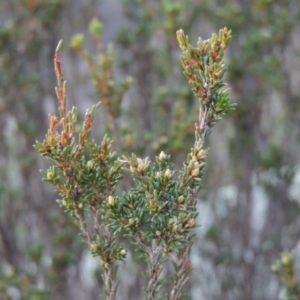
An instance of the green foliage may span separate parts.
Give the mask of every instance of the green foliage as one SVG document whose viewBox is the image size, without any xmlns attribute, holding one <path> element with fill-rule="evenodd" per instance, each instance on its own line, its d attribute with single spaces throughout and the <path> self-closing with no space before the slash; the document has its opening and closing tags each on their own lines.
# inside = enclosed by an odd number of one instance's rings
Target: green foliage
<svg viewBox="0 0 300 300">
<path fill-rule="evenodd" d="M 294 257 L 294 253 L 287 251 L 283 251 L 281 254 L 281 259 L 274 264 L 273 264 L 271 268 L 283 285 L 285 289 L 285 296 L 284 300 L 295 300 L 300 299 L 300 282 L 295 273 L 294 267 L 295 261 Z"/>
<path fill-rule="evenodd" d="M 0 298 L 17 299 L 53 299 L 50 294 L 60 298 L 66 289 L 66 284 L 62 285 L 60 292 L 56 283 L 67 280 L 66 271 L 62 266 L 44 264 L 45 258 L 53 262 L 59 251 L 69 254 L 64 256 L 69 262 L 72 255 L 79 257 L 81 252 L 80 247 L 74 247 L 74 225 L 55 206 L 48 202 L 40 203 L 39 198 L 47 199 L 44 188 L 39 185 L 39 178 L 34 184 L 39 161 L 32 151 L 32 144 L 41 130 L 45 130 L 43 108 L 44 102 L 39 100 L 49 97 L 49 90 L 53 91 L 53 80 L 46 70 L 50 70 L 53 58 L 53 43 L 57 43 L 56 37 L 62 13 L 65 7 L 66 1 L 56 0 L 45 1 L 19 0 L 1 1 L 0 36 L 0 66 L 2 71 L 0 75 L 0 121 L 1 125 L 0 136 L 1 140 L 0 155 L 1 159 L 0 226 L 1 253 L 0 274 Z M 71 235 L 73 240 L 69 245 L 64 245 L 65 240 L 52 243 L 53 247 L 49 255 L 49 246 L 45 239 L 46 235 L 50 239 L 55 237 L 54 225 L 50 221 L 50 216 L 57 211 L 61 222 L 68 226 L 69 241 Z M 56 275 L 53 281 L 49 280 L 53 271 Z M 43 281 L 47 282 L 47 287 L 40 285 Z M 58 232 L 63 235 L 64 227 Z"/>
<path fill-rule="evenodd" d="M 46 45 L 52 42 L 50 38 L 56 26 L 49 27 L 54 18 L 58 19 L 61 11 L 65 5 L 65 1 L 56 0 L 44 1 L 23 1 L 13 0 L 1 5 L 4 21 L 0 27 L 0 68 L 7 71 L 1 73 L 0 78 L 0 97 L 7 99 L 6 108 L 14 110 L 23 131 L 24 131 L 31 140 L 36 133 L 37 129 L 36 123 L 32 122 L 27 122 L 29 112 L 37 112 L 39 105 L 34 99 L 40 98 L 40 89 L 36 89 L 36 86 L 39 81 L 39 72 L 37 58 L 36 54 L 38 50 L 48 52 Z M 12 88 L 11 78 L 14 78 L 14 83 L 15 89 Z M 14 99 L 21 99 L 24 101 L 14 101 Z"/>
<path fill-rule="evenodd" d="M 233 107 L 229 102 L 229 92 L 220 90 L 225 84 L 222 79 L 226 69 L 222 59 L 224 52 L 231 38 L 231 32 L 224 29 L 219 31 L 219 36 L 214 35 L 207 41 L 199 40 L 197 48 L 192 47 L 181 29 L 177 34 L 178 41 L 183 52 L 182 59 L 184 71 L 194 92 L 200 103 L 199 118 L 195 124 L 195 142 L 186 159 L 181 170 L 175 170 L 170 156 L 161 151 L 153 164 L 148 157 L 142 159 L 133 154 L 129 157 L 119 155 L 111 150 L 111 140 L 105 135 L 100 146 L 94 141 L 88 142 L 97 104 L 92 107 L 91 112 L 87 112 L 77 140 L 75 134 L 77 111 L 74 106 L 71 111 L 66 112 L 66 83 L 63 78 L 62 68 L 59 54 L 60 42 L 55 53 L 55 68 L 58 85 L 56 89 L 60 118 L 49 115 L 49 129 L 43 142 L 36 142 L 35 147 L 39 153 L 49 159 L 52 163 L 45 175 L 44 180 L 54 185 L 60 196 L 58 202 L 75 220 L 84 239 L 87 243 L 93 256 L 99 256 L 103 270 L 107 299 L 114 299 L 118 285 L 116 277 L 116 262 L 125 258 L 126 251 L 117 238 L 117 233 L 123 233 L 137 247 L 148 266 L 146 274 L 148 284 L 145 288 L 145 299 L 158 299 L 163 297 L 161 290 L 164 282 L 159 279 L 165 260 L 171 260 L 174 268 L 174 273 L 168 299 L 180 299 L 183 287 L 191 271 L 189 255 L 193 240 L 192 232 L 195 227 L 197 193 L 201 185 L 206 156 L 205 138 L 210 129 L 225 115 L 232 111 Z M 106 51 L 102 49 L 98 63 L 99 73 L 91 56 L 82 48 L 83 42 L 82 36 L 75 36 L 71 44 L 88 62 L 103 105 L 113 125 L 107 127 L 116 132 L 115 121 L 119 114 L 123 94 L 129 85 L 124 84 L 122 89 L 115 87 L 113 80 L 112 63 L 113 59 L 111 48 Z M 123 177 L 122 171 L 123 167 L 128 170 L 134 182 L 134 187 L 118 195 L 117 185 Z M 101 26 L 95 18 L 90 25 L 92 35 L 101 34 Z M 88 223 L 94 224 L 89 228 Z"/>
<path fill-rule="evenodd" d="M 0 273 L 0 291 L 1 299 L 6 300 L 13 300 L 17 298 L 24 300 L 50 300 L 52 299 L 50 294 L 47 290 L 43 289 L 37 287 L 34 276 L 29 272 L 24 272 L 21 274 L 16 273 L 12 270 L 8 270 L 10 271 L 4 273 Z"/>
<path fill-rule="evenodd" d="M 151 178 L 158 167 L 155 159 L 162 151 L 171 155 L 169 168 L 172 174 L 167 195 L 157 195 L 157 201 L 164 210 L 164 198 L 176 200 L 170 193 L 176 190 L 186 150 L 192 146 L 194 137 L 194 123 L 197 119 L 198 107 L 202 102 L 194 101 L 192 91 L 183 81 L 185 76 L 180 76 L 175 29 L 184 28 L 193 37 L 206 34 L 208 30 L 225 26 L 233 29 L 235 36 L 227 52 L 228 80 L 233 88 L 233 95 L 239 102 L 239 109 L 232 115 L 234 126 L 230 126 L 230 121 L 216 130 L 211 138 L 212 150 L 209 155 L 211 169 L 205 187 L 211 201 L 199 204 L 213 209 L 211 229 L 207 234 L 213 248 L 203 260 L 208 260 L 216 268 L 230 266 L 225 276 L 218 272 L 214 279 L 222 286 L 221 293 L 223 298 L 230 298 L 234 290 L 238 298 L 255 298 L 273 278 L 266 270 L 270 261 L 284 248 L 290 247 L 299 238 L 293 229 L 299 213 L 295 203 L 290 202 L 289 190 L 297 174 L 298 148 L 299 126 L 297 73 L 299 2 L 286 0 L 274 1 L 255 0 L 250 2 L 239 1 L 155 1 L 126 0 L 124 6 L 122 27 L 114 49 L 102 45 L 102 24 L 95 18 L 88 28 L 95 42 L 100 58 L 88 52 L 91 39 L 79 34 L 72 44 L 78 53 L 87 58 L 98 95 L 95 103 L 107 99 L 108 106 L 102 106 L 106 120 L 92 133 L 98 143 L 104 131 L 112 138 L 111 153 L 117 149 L 115 160 L 128 169 L 113 195 L 107 196 L 105 212 L 109 212 L 112 204 L 129 201 L 128 193 L 149 210 L 144 183 L 136 179 L 132 190 L 132 175 L 130 171 L 131 152 L 135 152 L 137 162 L 148 155 L 150 163 L 144 178 Z M 11 0 L 1 2 L 0 53 L 1 76 L 0 82 L 1 146 L 1 243 L 1 272 L 10 264 L 16 279 L 27 273 L 27 266 L 37 268 L 40 272 L 30 274 L 29 284 L 35 289 L 37 280 L 41 278 L 56 298 L 69 298 L 62 293 L 70 289 L 67 285 L 69 270 L 81 262 L 81 248 L 78 244 L 77 229 L 69 215 L 58 211 L 53 217 L 54 203 L 47 201 L 46 185 L 40 186 L 35 171 L 39 163 L 31 149 L 33 138 L 45 130 L 44 108 L 52 104 L 52 83 L 49 65 L 52 61 L 52 49 L 58 36 L 79 25 L 82 18 L 92 18 L 96 2 L 88 1 L 80 15 L 75 5 L 70 12 L 64 1 Z M 254 243 L 250 232 L 252 219 L 253 196 L 257 186 L 267 194 L 268 212 L 265 216 L 265 224 Z M 123 96 L 130 84 L 123 90 L 111 71 L 121 66 L 124 72 L 134 77 L 133 96 L 123 101 Z M 79 203 L 62 195 L 59 201 L 63 209 L 71 213 L 76 205 L 83 206 L 87 229 L 93 237 L 93 221 L 88 217 L 89 207 L 85 200 Z M 88 139 L 80 155 L 85 157 L 75 166 L 84 170 L 84 177 L 93 178 L 95 161 L 91 158 Z M 223 189 L 217 188 L 224 184 L 233 184 L 237 195 L 245 195 L 247 202 L 233 200 L 230 194 L 225 201 L 214 201 L 214 190 L 218 195 Z M 211 97 L 214 103 L 210 110 L 208 128 L 219 112 L 225 110 L 228 97 L 223 89 L 219 93 L 220 99 Z M 1 292 L 11 287 L 27 295 L 19 280 L 5 280 L 4 271 Z M 64 173 L 61 165 L 49 170 L 49 179 L 53 180 Z M 151 230 L 151 216 L 159 213 L 143 215 L 144 231 Z M 164 237 L 158 240 L 158 247 L 162 247 L 169 232 L 154 231 Z M 249 266 L 243 257 L 250 252 L 254 253 L 253 265 Z M 205 77 L 205 73 L 192 68 L 192 75 L 198 80 Z M 123 238 L 120 252 L 124 255 L 131 246 Z M 33 240 L 46 241 L 52 235 L 51 242 L 42 248 Z M 199 56 L 201 64 L 211 66 L 210 59 Z M 163 291 L 180 279 L 174 266 L 174 280 Z M 133 240 L 130 234 L 138 223 L 127 230 L 128 242 Z M 76 174 L 67 190 L 72 195 L 71 187 L 80 175 Z M 206 243 L 202 243 L 198 251 L 205 256 Z M 220 216 L 219 209 L 225 205 L 226 213 Z M 243 245 L 239 254 L 235 252 L 236 245 Z M 124 227 L 117 235 L 117 242 L 125 231 Z M 120 162 L 118 158 L 122 154 L 129 157 Z M 104 20 L 109 21 L 112 15 L 105 13 Z M 171 205 L 169 210 L 174 214 L 177 206 Z M 51 260 L 51 265 L 43 265 L 44 259 Z M 177 243 L 172 255 L 183 245 Z M 13 124 L 14 131 L 7 130 L 9 124 Z M 202 292 L 207 293 L 210 287 L 204 286 Z M 195 56 L 199 50 L 190 46 Z M 71 64 L 66 71 L 76 71 Z M 97 238 L 93 247 L 98 251 Z M 55 161 L 62 155 L 57 152 Z M 156 188 L 149 185 L 153 194 Z M 75 91 L 74 101 L 79 100 Z M 265 265 L 259 264 L 264 257 Z M 79 132 L 75 125 L 76 138 Z M 162 254 L 161 261 L 168 255 Z M 100 249 L 103 256 L 106 249 Z M 215 147 L 215 142 L 223 148 Z M 270 293 L 277 294 L 274 288 Z M 73 84 L 70 93 L 75 90 Z"/>
<path fill-rule="evenodd" d="M 194 94 L 200 101 L 200 114 L 204 114 L 207 115 L 206 124 L 201 124 L 199 130 L 200 137 L 204 132 L 206 126 L 209 128 L 214 125 L 223 117 L 220 117 L 233 111 L 234 105 L 229 103 L 229 90 L 220 90 L 225 84 L 223 81 L 223 76 L 226 70 L 225 66 L 223 62 L 224 51 L 227 47 L 231 39 L 231 31 L 227 31 L 227 27 L 223 30 L 220 30 L 219 35 L 214 34 L 211 39 L 203 41 L 200 37 L 197 44 L 197 49 L 188 44 L 188 39 L 181 30 L 177 32 L 177 37 L 180 47 L 183 52 L 182 61 L 185 76 L 187 77 L 192 90 Z"/>
<path fill-rule="evenodd" d="M 199 101 L 194 101 L 192 91 L 181 76 L 175 32 L 179 28 L 184 28 L 192 39 L 213 29 L 226 26 L 234 30 L 234 38 L 226 54 L 228 80 L 233 90 L 232 96 L 239 102 L 239 109 L 232 114 L 232 127 L 229 120 L 215 130 L 210 140 L 211 148 L 206 179 L 203 183 L 210 201 L 199 204 L 213 211 L 211 228 L 206 235 L 209 240 L 195 248 L 215 270 L 229 267 L 226 272 L 217 272 L 213 280 L 221 284 L 220 297 L 231 298 L 233 293 L 240 299 L 263 297 L 261 293 L 276 294 L 278 289 L 266 290 L 265 286 L 274 280 L 268 266 L 283 248 L 288 248 L 299 239 L 294 229 L 300 210 L 292 200 L 298 200 L 297 193 L 289 197 L 289 191 L 297 174 L 299 126 L 299 90 L 297 83 L 299 8 L 298 1 L 281 0 L 277 1 L 262 0 L 244 1 L 207 1 L 173 0 L 155 1 L 125 0 L 120 33 L 113 49 L 102 45 L 102 25 L 96 19 L 88 26 L 101 58 L 89 52 L 91 39 L 79 34 L 73 48 L 81 49 L 77 53 L 89 55 L 92 77 L 99 94 L 96 103 L 106 97 L 100 91 L 109 90 L 109 107 L 102 106 L 106 121 L 93 130 L 93 136 L 100 145 L 104 131 L 113 139 L 112 150 L 117 150 L 117 159 L 122 153 L 130 160 L 132 151 L 141 159 L 148 155 L 152 172 L 161 151 L 170 154 L 175 168 L 170 162 L 171 180 L 177 182 L 183 160 L 194 141 L 194 123 L 197 117 Z M 1 2 L 0 37 L 0 122 L 1 154 L 0 214 L 1 262 L 1 295 L 12 289 L 27 297 L 29 288 L 35 291 L 38 280 L 43 280 L 54 298 L 70 298 L 64 293 L 73 291 L 79 276 L 69 277 L 70 271 L 80 272 L 83 245 L 79 245 L 78 230 L 72 219 L 51 201 L 47 185 L 40 185 L 36 171 L 42 163 L 32 149 L 33 139 L 44 133 L 46 124 L 44 113 L 52 104 L 53 77 L 51 72 L 52 52 L 58 37 L 77 30 L 97 13 L 102 17 L 102 10 L 95 7 L 99 1 L 89 1 L 72 6 L 66 5 L 66 1 L 24 0 L 13 0 Z M 258 199 L 253 199 L 257 186 L 267 193 L 268 213 L 264 216 L 265 224 L 254 243 L 249 224 L 255 216 L 249 213 Z M 124 100 L 116 95 L 119 85 L 111 70 L 120 69 L 134 77 L 133 93 Z M 128 191 L 132 185 L 131 173 L 127 171 L 114 194 L 107 197 L 106 203 L 117 203 L 116 199 L 122 198 L 122 190 Z M 214 195 L 223 192 L 222 184 L 232 184 L 238 195 L 243 195 L 238 202 L 232 194 L 226 196 L 226 201 L 214 200 Z M 72 80 L 81 74 L 76 56 L 73 52 L 70 56 L 74 64 L 67 66 L 66 72 L 73 72 Z M 82 151 L 86 159 L 81 163 L 93 168 L 94 164 L 87 143 Z M 77 90 L 83 88 L 70 84 L 71 101 L 87 101 L 78 98 Z M 99 80 L 102 71 L 99 60 L 109 66 L 107 76 Z M 103 20 L 108 23 L 116 14 L 104 11 Z M 121 253 L 129 251 L 131 246 L 122 238 Z M 225 99 L 211 110 L 212 114 L 223 110 L 222 102 L 228 99 L 225 94 Z M 5 272 L 7 265 L 12 267 L 14 276 L 7 280 Z M 244 259 L 247 253 L 254 253 L 253 264 L 249 265 Z M 85 215 L 87 228 L 93 235 L 93 222 Z M 15 278 L 31 277 L 26 288 L 21 285 L 22 281 Z M 132 192 L 141 191 L 141 184 L 137 179 Z M 203 294 L 210 293 L 209 285 L 202 285 Z M 62 169 L 55 165 L 54 175 L 61 174 Z M 236 245 L 242 245 L 240 253 L 235 253 Z M 74 201 L 66 198 L 71 208 L 75 206 Z M 84 205 L 84 213 L 89 214 L 88 205 Z M 28 267 L 40 271 L 27 273 Z M 91 288 L 86 295 L 87 299 L 94 292 Z M 117 234 L 118 243 L 124 230 Z M 72 281 L 72 288 L 64 283 Z M 220 208 L 227 213 L 219 215 Z M 167 274 L 165 284 L 171 268 L 167 268 Z M 210 250 L 204 254 L 208 243 Z M 108 29 L 104 36 L 111 35 Z M 79 129 L 75 126 L 76 138 Z"/>
<path fill-rule="evenodd" d="M 120 149 L 121 145 L 122 135 L 119 129 L 118 120 L 121 115 L 122 109 L 122 100 L 125 93 L 129 88 L 133 82 L 133 78 L 129 77 L 118 83 L 115 81 L 113 69 L 114 57 L 114 50 L 112 45 L 110 45 L 105 49 L 102 44 L 102 25 L 97 18 L 93 18 L 89 25 L 89 30 L 91 35 L 97 44 L 98 56 L 96 60 L 93 57 L 88 51 L 83 48 L 84 44 L 84 36 L 81 34 L 74 35 L 70 42 L 71 47 L 86 60 L 92 76 L 92 80 L 97 92 L 97 96 L 101 99 L 101 102 L 105 111 L 106 122 L 105 123 L 110 133 L 112 134 L 116 149 Z"/>
</svg>

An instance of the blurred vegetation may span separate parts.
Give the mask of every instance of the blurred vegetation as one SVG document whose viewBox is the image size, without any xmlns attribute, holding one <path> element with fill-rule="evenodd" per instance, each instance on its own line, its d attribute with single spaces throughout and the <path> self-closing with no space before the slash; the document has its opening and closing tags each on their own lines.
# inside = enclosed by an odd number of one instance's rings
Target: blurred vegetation
<svg viewBox="0 0 300 300">
<path fill-rule="evenodd" d="M 295 273 L 295 256 L 293 252 L 286 250 L 282 252 L 281 257 L 276 263 L 272 265 L 272 271 L 276 274 L 286 290 L 284 299 L 289 300 L 300 299 L 300 283 L 299 278 L 296 278 Z"/>
<path fill-rule="evenodd" d="M 50 71 L 53 67 L 52 59 L 53 55 L 53 49 L 57 42 L 56 36 L 59 29 L 59 23 L 61 12 L 65 7 L 64 1 L 35 1 L 9 1 L 1 4 L 0 16 L 1 20 L 0 33 L 0 63 L 2 71 L 0 77 L 0 130 L 1 184 L 0 199 L 1 211 L 0 216 L 1 252 L 0 279 L 1 293 L 8 299 L 53 299 L 53 297 L 62 297 L 66 292 L 66 283 L 69 277 L 68 271 L 75 258 L 80 257 L 81 247 L 79 240 L 74 240 L 74 225 L 51 203 L 41 200 L 47 198 L 47 192 L 40 187 L 40 181 L 38 177 L 39 162 L 32 150 L 32 145 L 41 129 L 46 130 L 44 105 L 43 100 L 47 94 L 52 93 L 55 75 Z M 46 235 L 48 240 L 44 239 Z"/>
<path fill-rule="evenodd" d="M 99 290 L 84 286 L 80 277 L 82 245 L 70 220 L 56 208 L 55 196 L 41 184 L 38 169 L 44 167 L 32 149 L 33 141 L 45 132 L 48 107 L 54 104 L 55 75 L 53 71 L 53 53 L 59 38 L 75 34 L 76 24 L 87 24 L 96 14 L 104 24 L 112 17 L 120 28 L 114 42 L 115 53 L 112 63 L 117 72 L 131 76 L 134 81 L 129 93 L 125 94 L 118 123 L 120 127 L 120 147 L 124 147 L 125 154 L 135 151 L 152 157 L 162 150 L 181 160 L 182 150 L 191 146 L 193 135 L 194 102 L 181 70 L 174 32 L 182 27 L 194 40 L 199 36 L 209 36 L 212 31 L 225 26 L 233 30 L 233 40 L 227 57 L 229 65 L 228 81 L 232 89 L 231 93 L 239 107 L 231 118 L 231 122 L 221 123 L 210 137 L 210 152 L 204 191 L 199 204 L 203 211 L 198 223 L 207 222 L 199 229 L 198 242 L 192 252 L 203 260 L 196 267 L 189 288 L 205 299 L 276 299 L 282 291 L 290 296 L 290 289 L 286 281 L 279 282 L 269 269 L 283 249 L 293 249 L 299 241 L 299 194 L 297 177 L 299 161 L 299 66 L 299 45 L 300 5 L 297 1 L 277 0 L 229 1 L 147 1 L 127 0 L 122 2 L 123 10 L 122 15 L 117 15 L 120 3 L 112 1 L 88 1 L 84 4 L 75 1 L 70 4 L 63 1 L 13 0 L 0 3 L 0 135 L 0 186 L 0 233 L 1 239 L 0 292 L 9 299 L 82 299 L 78 290 L 85 290 L 85 298 L 96 299 Z M 77 95 L 86 88 L 85 77 L 80 77 L 81 83 L 71 78 L 89 67 L 75 69 L 79 64 L 70 64 L 67 75 L 74 104 L 83 102 Z M 139 299 L 139 292 L 134 289 L 135 282 L 140 285 L 140 278 L 132 275 L 133 281 L 125 291 L 129 299 Z M 98 102 L 98 97 L 90 87 L 86 100 Z M 205 211 L 210 217 L 210 221 L 203 217 Z M 76 62 L 82 58 L 71 56 Z M 109 14 L 102 8 L 110 8 Z M 88 39 L 88 47 L 93 49 Z"/>
</svg>

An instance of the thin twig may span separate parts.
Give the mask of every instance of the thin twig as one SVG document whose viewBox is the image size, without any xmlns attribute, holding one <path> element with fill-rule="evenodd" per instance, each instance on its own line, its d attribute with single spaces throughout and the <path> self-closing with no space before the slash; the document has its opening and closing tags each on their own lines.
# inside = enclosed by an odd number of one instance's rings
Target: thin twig
<svg viewBox="0 0 300 300">
<path fill-rule="evenodd" d="M 204 107 L 204 111 L 200 110 L 199 121 L 199 138 L 202 140 L 200 141 L 204 141 L 205 138 L 210 128 L 207 123 L 208 112 L 209 110 L 209 106 L 205 105 Z"/>
<path fill-rule="evenodd" d="M 187 275 L 186 275 L 190 267 L 189 250 L 189 246 L 188 244 L 185 248 L 181 257 L 178 264 L 179 268 L 178 267 L 179 272 L 175 278 L 176 279 L 170 294 L 170 300 L 178 300 L 181 295 L 181 293 L 182 289 L 188 278 Z M 187 237 L 187 241 L 189 244 L 189 237 Z"/>
<path fill-rule="evenodd" d="M 84 218 L 84 214 L 82 212 L 78 212 L 77 214 L 77 218 L 79 222 L 80 228 L 82 232 L 86 238 L 88 242 L 89 245 L 91 245 L 92 241 L 90 234 L 87 229 L 86 224 Z"/>
<path fill-rule="evenodd" d="M 157 281 L 162 269 L 161 265 L 161 261 L 162 247 L 157 245 L 157 242 L 154 238 L 151 242 L 151 247 L 147 246 L 141 242 L 141 245 L 144 250 L 148 255 L 149 273 L 149 280 L 148 285 L 146 290 L 147 294 L 147 300 L 154 300 L 158 297 L 156 297 L 158 291 L 157 288 Z"/>
</svg>

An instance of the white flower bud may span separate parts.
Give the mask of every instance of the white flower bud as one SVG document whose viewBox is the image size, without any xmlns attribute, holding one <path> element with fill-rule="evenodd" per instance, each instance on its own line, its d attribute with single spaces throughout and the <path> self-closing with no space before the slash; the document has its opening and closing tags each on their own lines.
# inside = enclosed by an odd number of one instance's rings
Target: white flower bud
<svg viewBox="0 0 300 300">
<path fill-rule="evenodd" d="M 195 169 L 191 172 L 191 176 L 194 177 L 198 176 L 199 172 L 199 169 Z"/>
<path fill-rule="evenodd" d="M 162 160 L 166 158 L 168 156 L 162 151 L 161 151 L 158 158 L 160 159 L 158 160 Z"/>
<path fill-rule="evenodd" d="M 110 195 L 108 198 L 108 202 L 110 206 L 114 206 L 115 205 L 115 201 L 114 197 Z"/>
<path fill-rule="evenodd" d="M 90 170 L 93 169 L 93 161 L 89 160 L 87 163 L 88 170 L 89 168 Z"/>
<path fill-rule="evenodd" d="M 168 169 L 166 170 L 164 175 L 166 176 L 164 177 L 171 177 L 172 173 L 171 175 L 171 171 L 172 170 Z"/>
<path fill-rule="evenodd" d="M 137 160 L 138 164 L 137 169 L 139 172 L 143 171 L 145 166 L 144 167 L 144 163 L 142 159 L 138 158 Z"/>
<path fill-rule="evenodd" d="M 205 153 L 206 152 L 202 149 L 198 151 L 197 156 L 198 159 L 204 159 L 206 157 Z"/>
<path fill-rule="evenodd" d="M 121 249 L 120 251 L 120 255 L 124 256 L 126 254 L 126 250 L 125 249 Z"/>
</svg>

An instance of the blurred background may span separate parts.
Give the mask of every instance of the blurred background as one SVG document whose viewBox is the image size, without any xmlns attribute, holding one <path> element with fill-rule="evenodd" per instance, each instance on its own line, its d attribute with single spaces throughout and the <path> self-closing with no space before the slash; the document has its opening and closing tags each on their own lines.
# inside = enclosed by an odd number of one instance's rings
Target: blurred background
<svg viewBox="0 0 300 300">
<path fill-rule="evenodd" d="M 290 291 L 300 278 L 300 144 L 300 2 L 296 0 L 238 0 L 232 1 L 212 0 L 68 0 L 13 0 L 0 2 L 0 278 L 0 299 L 88 299 L 101 299 L 102 281 L 99 262 L 91 257 L 80 237 L 72 219 L 59 208 L 56 202 L 57 196 L 49 184 L 42 183 L 39 169 L 45 169 L 49 164 L 31 147 L 36 140 L 43 140 L 48 124 L 47 113 L 57 114 L 57 102 L 54 89 L 56 82 L 53 64 L 54 51 L 59 40 L 65 40 L 61 51 L 63 67 L 68 89 L 68 107 L 77 106 L 83 117 L 87 108 L 100 100 L 92 83 L 92 77 L 86 61 L 69 46 L 71 37 L 79 32 L 85 34 L 85 48 L 93 55 L 97 56 L 97 47 L 88 32 L 88 23 L 96 16 L 104 25 L 102 41 L 105 47 L 113 42 L 114 52 L 113 63 L 116 81 L 132 76 L 134 83 L 122 99 L 122 113 L 116 117 L 120 139 L 118 148 L 124 155 L 132 152 L 152 158 L 162 150 L 171 154 L 176 165 L 180 167 L 193 142 L 194 121 L 197 114 L 197 103 L 182 72 L 179 49 L 175 34 L 176 30 L 182 28 L 195 46 L 199 36 L 206 39 L 225 26 L 233 31 L 233 40 L 225 55 L 228 66 L 227 80 L 231 89 L 232 101 L 238 103 L 236 111 L 216 126 L 208 140 L 209 154 L 206 175 L 199 197 L 199 216 L 192 256 L 194 270 L 187 285 L 188 299 L 247 300 L 300 299 L 296 291 Z M 120 264 L 120 299 L 142 299 L 142 264 L 130 253 L 127 266 Z M 285 273 L 274 274 L 271 269 L 283 250 L 293 251 L 292 272 L 294 283 L 287 282 Z M 93 136 L 100 142 L 106 129 L 103 113 L 100 106 L 94 123 Z"/>
</svg>

